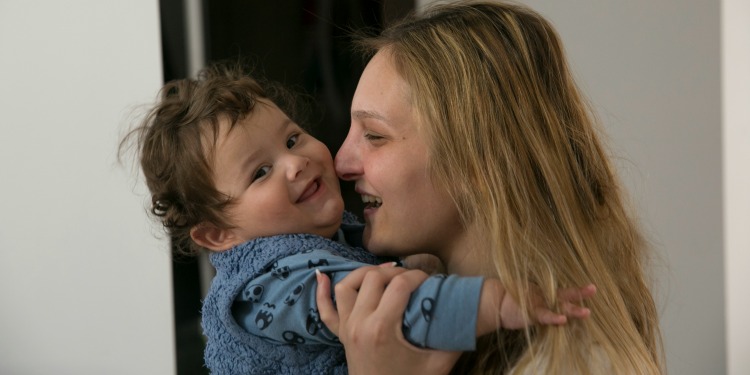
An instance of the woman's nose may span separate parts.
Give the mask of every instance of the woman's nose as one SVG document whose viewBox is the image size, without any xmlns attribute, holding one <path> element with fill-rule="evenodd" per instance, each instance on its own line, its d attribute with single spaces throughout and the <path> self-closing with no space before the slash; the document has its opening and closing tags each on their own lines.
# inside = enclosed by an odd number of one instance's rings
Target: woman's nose
<svg viewBox="0 0 750 375">
<path fill-rule="evenodd" d="M 343 180 L 348 180 L 348 181 L 357 179 L 363 172 L 362 168 L 361 155 L 358 143 L 354 141 L 351 130 L 336 155 L 335 160 L 335 169 L 338 176 Z"/>
</svg>

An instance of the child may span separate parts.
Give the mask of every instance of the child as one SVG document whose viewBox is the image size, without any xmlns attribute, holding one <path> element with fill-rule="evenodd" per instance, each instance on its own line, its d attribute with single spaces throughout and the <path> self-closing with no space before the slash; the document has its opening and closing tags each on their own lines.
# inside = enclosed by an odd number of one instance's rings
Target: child
<svg viewBox="0 0 750 375">
<path fill-rule="evenodd" d="M 152 195 L 152 213 L 158 217 L 174 240 L 211 251 L 210 259 L 217 272 L 203 305 L 203 327 L 208 340 L 204 360 L 213 373 L 347 373 L 344 352 L 336 337 L 320 322 L 315 299 L 316 271 L 326 273 L 334 285 L 355 268 L 386 262 L 361 248 L 362 227 L 351 214 L 345 212 L 330 151 L 291 120 L 275 103 L 286 103 L 283 91 L 242 74 L 240 70 L 217 65 L 204 69 L 197 80 L 188 79 L 167 83 L 161 91 L 161 98 L 142 125 L 125 138 L 136 137 L 142 170 Z M 502 322 L 505 327 L 512 317 L 500 316 L 497 309 L 480 309 L 487 312 L 479 317 L 480 303 L 498 305 L 505 295 L 498 281 L 472 277 L 432 275 L 413 293 L 404 317 L 404 336 L 417 346 L 446 350 L 473 350 L 476 335 L 493 331 Z M 563 324 L 566 317 L 545 309 L 532 319 L 547 324 Z M 580 307 L 565 314 L 584 318 L 589 312 Z"/>
</svg>

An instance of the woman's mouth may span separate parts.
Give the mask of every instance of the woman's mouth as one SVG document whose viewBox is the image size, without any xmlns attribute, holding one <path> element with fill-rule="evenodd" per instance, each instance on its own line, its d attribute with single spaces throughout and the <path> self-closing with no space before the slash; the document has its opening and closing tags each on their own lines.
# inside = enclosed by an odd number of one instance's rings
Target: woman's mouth
<svg viewBox="0 0 750 375">
<path fill-rule="evenodd" d="M 361 194 L 362 202 L 366 204 L 365 205 L 366 208 L 377 208 L 381 206 L 382 204 L 382 200 L 381 198 L 369 195 L 363 194 L 362 196 Z"/>
</svg>

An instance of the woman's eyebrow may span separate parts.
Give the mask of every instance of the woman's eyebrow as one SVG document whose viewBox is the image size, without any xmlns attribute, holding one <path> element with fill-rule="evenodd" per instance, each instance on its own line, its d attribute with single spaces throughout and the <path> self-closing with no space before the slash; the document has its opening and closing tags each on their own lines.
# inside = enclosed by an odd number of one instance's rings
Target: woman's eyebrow
<svg viewBox="0 0 750 375">
<path fill-rule="evenodd" d="M 370 119 L 376 119 L 382 121 L 386 123 L 391 123 L 388 119 L 379 113 L 371 111 L 363 110 L 356 110 L 351 112 L 351 117 L 359 120 Z"/>
</svg>

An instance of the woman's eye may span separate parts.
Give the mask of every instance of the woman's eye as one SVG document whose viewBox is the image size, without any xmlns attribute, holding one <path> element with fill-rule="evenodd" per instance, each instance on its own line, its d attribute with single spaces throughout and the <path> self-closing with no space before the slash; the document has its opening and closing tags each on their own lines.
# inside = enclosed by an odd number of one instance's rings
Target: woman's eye
<svg viewBox="0 0 750 375">
<path fill-rule="evenodd" d="M 369 141 L 378 141 L 384 139 L 384 137 L 380 135 L 372 133 L 366 133 L 364 136 L 365 139 Z"/>
<path fill-rule="evenodd" d="M 260 168 L 256 171 L 256 172 L 252 178 L 252 181 L 254 181 L 265 176 L 270 170 L 270 166 L 264 166 Z"/>
<path fill-rule="evenodd" d="M 289 138 L 288 139 L 286 143 L 286 147 L 289 149 L 293 148 L 297 143 L 298 141 L 299 134 L 294 134 L 296 135 L 293 135 Z"/>
</svg>

